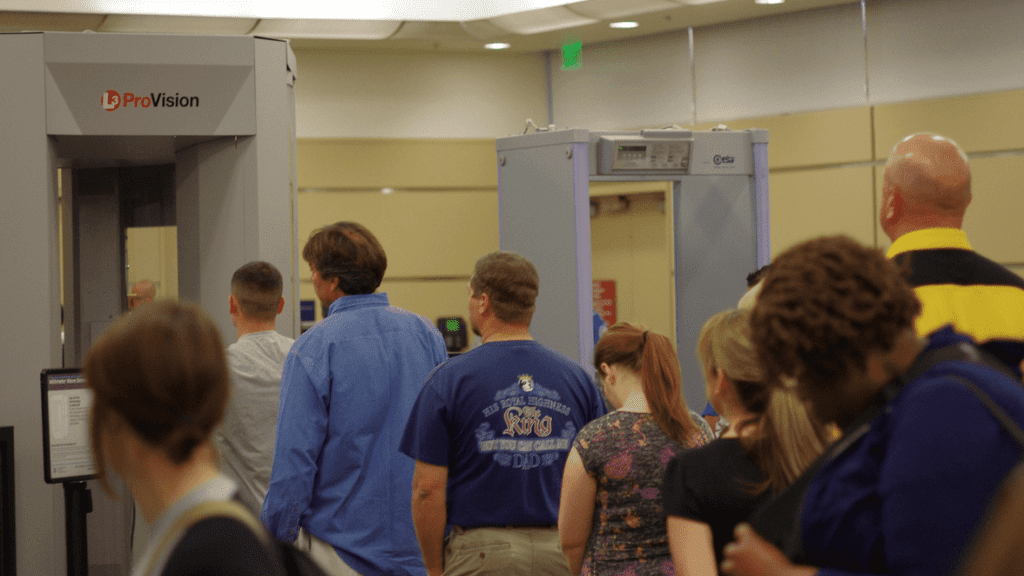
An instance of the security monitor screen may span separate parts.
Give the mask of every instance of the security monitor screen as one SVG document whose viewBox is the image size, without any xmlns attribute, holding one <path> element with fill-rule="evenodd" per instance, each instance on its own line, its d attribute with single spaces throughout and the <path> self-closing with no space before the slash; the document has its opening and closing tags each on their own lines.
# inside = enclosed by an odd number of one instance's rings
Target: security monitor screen
<svg viewBox="0 0 1024 576">
<path fill-rule="evenodd" d="M 90 449 L 89 430 L 89 413 L 93 398 L 91 389 L 86 388 L 84 375 L 79 369 L 48 369 L 41 372 L 45 481 L 51 483 L 86 480 L 95 478 L 95 468 Z"/>
</svg>

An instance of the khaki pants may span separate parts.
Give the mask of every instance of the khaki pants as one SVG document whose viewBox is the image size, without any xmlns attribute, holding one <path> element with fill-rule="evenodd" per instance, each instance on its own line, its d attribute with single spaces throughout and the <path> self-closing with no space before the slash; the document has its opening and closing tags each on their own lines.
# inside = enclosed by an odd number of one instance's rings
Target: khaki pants
<svg viewBox="0 0 1024 576">
<path fill-rule="evenodd" d="M 510 576 L 569 576 L 569 569 L 566 557 L 561 550 L 557 528 L 473 528 L 465 530 L 455 527 L 450 535 L 445 550 L 445 576 L 481 575 Z"/>
<path fill-rule="evenodd" d="M 296 548 L 307 553 L 320 568 L 329 576 L 361 576 L 343 561 L 331 545 L 321 540 L 304 529 L 300 527 L 294 544 Z"/>
</svg>

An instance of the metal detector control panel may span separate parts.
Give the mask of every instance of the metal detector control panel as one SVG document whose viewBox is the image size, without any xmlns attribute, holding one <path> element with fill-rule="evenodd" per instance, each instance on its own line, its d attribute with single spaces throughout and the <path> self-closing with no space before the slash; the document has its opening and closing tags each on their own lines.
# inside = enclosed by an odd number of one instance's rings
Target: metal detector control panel
<svg viewBox="0 0 1024 576">
<path fill-rule="evenodd" d="M 660 170 L 677 174 L 687 174 L 690 162 L 691 150 L 693 142 L 692 134 L 687 131 L 673 131 L 665 134 L 651 135 L 645 131 L 638 135 L 603 135 L 599 137 L 597 154 L 599 174 L 627 174 Z"/>
</svg>

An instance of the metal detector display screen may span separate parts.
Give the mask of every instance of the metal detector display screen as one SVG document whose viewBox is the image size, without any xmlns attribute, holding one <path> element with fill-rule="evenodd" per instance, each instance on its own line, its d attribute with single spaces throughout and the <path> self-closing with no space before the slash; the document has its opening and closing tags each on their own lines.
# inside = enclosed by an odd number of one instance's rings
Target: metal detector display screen
<svg viewBox="0 0 1024 576">
<path fill-rule="evenodd" d="M 85 480 L 95 478 L 96 472 L 90 449 L 89 428 L 89 414 L 93 398 L 92 391 L 86 387 L 84 374 L 78 369 L 48 369 L 41 372 L 45 480 L 49 483 L 56 483 Z"/>
</svg>

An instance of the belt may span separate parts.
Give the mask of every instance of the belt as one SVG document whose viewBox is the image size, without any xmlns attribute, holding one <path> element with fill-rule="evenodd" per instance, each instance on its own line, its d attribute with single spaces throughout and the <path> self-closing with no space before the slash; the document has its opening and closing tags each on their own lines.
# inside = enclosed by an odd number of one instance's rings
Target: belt
<svg viewBox="0 0 1024 576">
<path fill-rule="evenodd" d="M 484 525 L 468 527 L 456 526 L 452 525 L 452 531 L 456 534 L 463 534 L 467 531 L 471 530 L 487 528 L 494 529 L 557 529 L 558 525 Z"/>
</svg>

